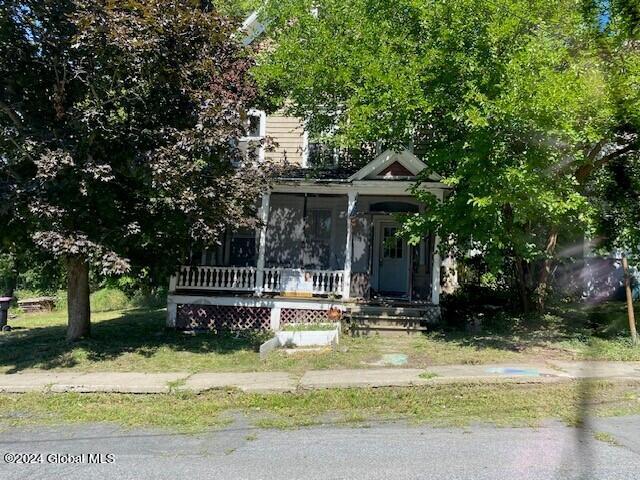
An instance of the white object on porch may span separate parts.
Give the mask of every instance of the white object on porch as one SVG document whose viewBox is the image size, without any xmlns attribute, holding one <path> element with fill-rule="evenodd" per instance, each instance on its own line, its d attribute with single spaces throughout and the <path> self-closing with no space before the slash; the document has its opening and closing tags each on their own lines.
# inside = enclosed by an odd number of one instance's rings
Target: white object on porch
<svg viewBox="0 0 640 480">
<path fill-rule="evenodd" d="M 226 267 L 204 266 L 182 266 L 179 271 L 176 281 L 176 288 L 199 290 L 217 290 L 240 291 L 252 291 L 256 289 L 257 269 L 254 267 Z"/>
</svg>

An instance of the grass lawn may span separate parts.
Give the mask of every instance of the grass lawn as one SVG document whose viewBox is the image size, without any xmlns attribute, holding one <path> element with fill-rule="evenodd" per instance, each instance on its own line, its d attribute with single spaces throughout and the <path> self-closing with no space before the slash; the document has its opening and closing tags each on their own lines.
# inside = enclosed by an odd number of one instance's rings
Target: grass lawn
<svg viewBox="0 0 640 480">
<path fill-rule="evenodd" d="M 285 428 L 324 423 L 363 423 L 368 421 L 397 420 L 429 423 L 440 426 L 450 425 L 461 426 L 477 422 L 488 422 L 500 425 L 536 425 L 547 419 L 559 419 L 571 425 L 580 424 L 586 415 L 606 416 L 640 414 L 640 387 L 602 382 L 575 383 L 548 385 L 440 385 L 406 388 L 352 389 L 322 390 L 298 393 L 262 395 L 240 393 L 236 391 L 213 391 L 200 395 L 176 393 L 157 395 L 89 394 L 40 394 L 0 395 L 0 428 L 9 428 L 22 425 L 97 422 L 112 422 L 126 426 L 150 426 L 182 431 L 196 431 L 228 424 L 240 413 L 254 426 L 269 428 Z"/>
<path fill-rule="evenodd" d="M 550 314 L 533 318 L 519 318 L 501 314 L 486 322 L 485 329 L 477 333 L 454 330 L 440 330 L 424 335 L 387 337 L 377 336 L 354 338 L 342 335 L 338 350 L 289 354 L 278 350 L 269 355 L 266 361 L 259 362 L 257 348 L 264 337 L 203 334 L 192 336 L 164 329 L 165 310 L 134 310 L 93 313 L 92 339 L 70 344 L 65 339 L 66 312 L 24 315 L 10 321 L 14 331 L 0 334 L 0 372 L 11 373 L 28 370 L 127 371 L 159 372 L 164 371 L 246 371 L 283 370 L 301 372 L 311 369 L 380 367 L 383 355 L 395 353 L 407 354 L 409 368 L 443 364 L 470 364 L 512 362 L 543 362 L 548 359 L 640 360 L 640 348 L 633 347 L 625 335 L 626 316 L 624 303 L 612 303 L 595 307 L 556 307 Z"/>
</svg>

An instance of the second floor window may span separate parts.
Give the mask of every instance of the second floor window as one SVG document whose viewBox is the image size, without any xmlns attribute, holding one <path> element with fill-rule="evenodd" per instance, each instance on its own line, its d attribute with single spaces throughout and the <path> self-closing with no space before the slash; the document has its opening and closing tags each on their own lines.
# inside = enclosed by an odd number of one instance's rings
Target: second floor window
<svg viewBox="0 0 640 480">
<path fill-rule="evenodd" d="M 264 161 L 264 149 L 263 141 L 266 135 L 266 115 L 264 111 L 256 110 L 252 109 L 247 112 L 246 129 L 246 135 L 240 139 L 240 148 L 247 157 L 251 160 L 260 162 Z"/>
</svg>

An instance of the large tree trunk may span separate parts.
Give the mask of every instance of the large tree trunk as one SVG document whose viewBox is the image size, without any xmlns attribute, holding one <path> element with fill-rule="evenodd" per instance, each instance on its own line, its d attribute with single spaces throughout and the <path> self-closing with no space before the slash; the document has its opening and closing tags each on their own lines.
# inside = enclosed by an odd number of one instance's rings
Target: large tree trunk
<svg viewBox="0 0 640 480">
<path fill-rule="evenodd" d="M 90 336 L 90 314 L 89 291 L 89 268 L 86 258 L 79 256 L 75 256 L 66 258 L 67 275 L 68 326 L 67 333 L 67 341 L 73 341 Z"/>
<path fill-rule="evenodd" d="M 545 309 L 550 286 L 552 267 L 553 269 L 554 256 L 557 244 L 558 234 L 557 230 L 553 229 L 549 234 L 545 251 L 546 255 L 541 267 L 536 288 L 536 308 L 538 312 L 542 313 Z"/>
<path fill-rule="evenodd" d="M 520 300 L 521 311 L 526 314 L 529 313 L 531 302 L 528 286 L 528 277 L 524 260 L 520 257 L 516 257 L 514 262 L 515 264 L 515 281 Z"/>
</svg>

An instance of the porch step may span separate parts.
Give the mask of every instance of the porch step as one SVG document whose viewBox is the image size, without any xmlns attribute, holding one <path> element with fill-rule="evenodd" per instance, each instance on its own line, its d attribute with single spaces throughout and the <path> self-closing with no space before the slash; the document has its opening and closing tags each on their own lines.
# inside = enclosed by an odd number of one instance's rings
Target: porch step
<svg viewBox="0 0 640 480">
<path fill-rule="evenodd" d="M 412 314 L 389 314 L 387 311 L 384 315 L 355 312 L 349 312 L 346 316 L 347 322 L 350 330 L 353 335 L 360 335 L 373 333 L 388 334 L 404 334 L 419 333 L 429 331 L 431 326 L 437 323 L 431 317 L 412 312 Z"/>
</svg>

